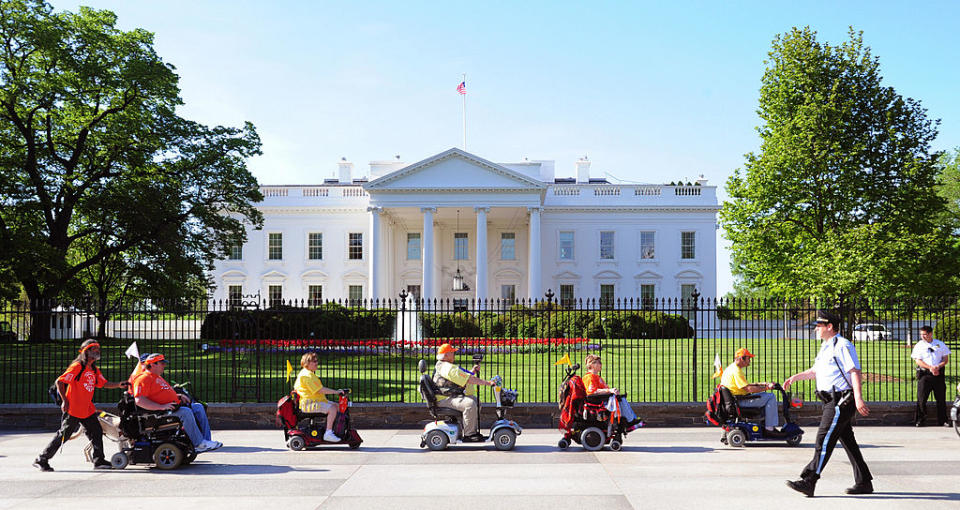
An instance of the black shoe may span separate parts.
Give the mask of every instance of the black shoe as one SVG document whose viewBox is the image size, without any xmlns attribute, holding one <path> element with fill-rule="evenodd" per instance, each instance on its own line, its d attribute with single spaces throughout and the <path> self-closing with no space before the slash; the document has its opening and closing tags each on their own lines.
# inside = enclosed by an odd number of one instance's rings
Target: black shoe
<svg viewBox="0 0 960 510">
<path fill-rule="evenodd" d="M 486 439 L 483 435 L 478 433 L 479 434 L 475 434 L 468 436 L 463 437 L 462 441 L 465 442 L 484 442 Z"/>
<path fill-rule="evenodd" d="M 850 495 L 861 494 L 869 494 L 873 493 L 874 489 L 873 490 L 872 482 L 868 481 L 868 482 L 857 484 L 852 487 L 846 489 L 846 494 L 852 494 Z"/>
<path fill-rule="evenodd" d="M 780 430 L 775 428 L 771 430 L 764 429 L 762 433 L 763 437 L 777 439 L 782 438 L 786 438 L 787 434 Z"/>
<path fill-rule="evenodd" d="M 49 464 L 47 460 L 39 457 L 31 464 L 38 469 L 43 472 L 53 472 L 54 470 Z"/>
<path fill-rule="evenodd" d="M 808 497 L 813 497 L 815 488 L 815 482 L 811 482 L 806 480 L 801 479 L 796 481 L 786 481 L 786 485 L 792 489 L 805 495 Z"/>
<path fill-rule="evenodd" d="M 113 467 L 111 463 L 104 460 L 103 461 L 99 461 L 94 464 L 94 469 L 97 470 L 109 470 L 113 469 Z"/>
</svg>

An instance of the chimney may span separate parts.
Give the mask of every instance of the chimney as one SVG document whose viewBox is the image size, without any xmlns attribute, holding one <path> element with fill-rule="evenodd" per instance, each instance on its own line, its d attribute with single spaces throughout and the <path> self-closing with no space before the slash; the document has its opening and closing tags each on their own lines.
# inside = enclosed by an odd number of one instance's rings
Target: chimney
<svg viewBox="0 0 960 510">
<path fill-rule="evenodd" d="M 350 184 L 352 181 L 352 177 L 353 163 L 347 161 L 344 156 L 338 164 L 339 170 L 339 182 L 342 184 Z"/>
<path fill-rule="evenodd" d="M 579 159 L 576 163 L 576 169 L 577 183 L 588 184 L 590 175 L 589 168 L 590 170 L 590 163 L 585 155 L 584 157 Z"/>
<path fill-rule="evenodd" d="M 701 186 L 705 186 L 707 182 L 707 180 L 704 176 L 703 174 L 700 174 L 698 179 L 696 180 L 696 184 Z"/>
</svg>

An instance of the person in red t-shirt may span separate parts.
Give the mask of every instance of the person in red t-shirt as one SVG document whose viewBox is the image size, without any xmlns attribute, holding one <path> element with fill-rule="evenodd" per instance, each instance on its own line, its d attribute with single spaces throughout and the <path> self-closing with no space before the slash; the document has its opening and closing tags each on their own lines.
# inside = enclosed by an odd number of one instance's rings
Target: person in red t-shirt
<svg viewBox="0 0 960 510">
<path fill-rule="evenodd" d="M 587 395 L 595 394 L 600 395 L 606 394 L 616 396 L 619 406 L 621 414 L 621 418 L 626 422 L 627 432 L 634 430 L 642 425 L 642 420 L 636 416 L 631 405 L 624 396 L 621 396 L 618 388 L 609 388 L 601 376 L 602 364 L 600 356 L 591 354 L 586 356 L 584 360 L 584 366 L 588 371 L 582 378 Z"/>
<path fill-rule="evenodd" d="M 170 411 L 180 418 L 183 429 L 195 447 L 198 453 L 217 449 L 221 447 L 222 443 L 209 439 L 209 425 L 202 405 L 193 403 L 184 395 L 179 395 L 162 376 L 166 366 L 167 362 L 162 354 L 155 353 L 147 356 L 143 363 L 143 370 L 134 380 L 132 393 L 135 399 L 136 405 L 144 409 L 155 411 Z M 198 418 L 197 413 L 203 413 Z"/>
<path fill-rule="evenodd" d="M 82 343 L 77 357 L 56 381 L 57 390 L 62 400 L 61 408 L 63 413 L 61 426 L 57 434 L 32 464 L 42 471 L 54 471 L 48 462 L 74 433 L 82 423 L 86 435 L 93 445 L 92 457 L 95 469 L 111 469 L 111 464 L 104 459 L 102 432 L 96 409 L 92 401 L 95 388 L 120 388 L 128 383 L 109 382 L 102 374 L 96 364 L 100 357 L 100 345 L 96 340 L 88 339 Z"/>
</svg>

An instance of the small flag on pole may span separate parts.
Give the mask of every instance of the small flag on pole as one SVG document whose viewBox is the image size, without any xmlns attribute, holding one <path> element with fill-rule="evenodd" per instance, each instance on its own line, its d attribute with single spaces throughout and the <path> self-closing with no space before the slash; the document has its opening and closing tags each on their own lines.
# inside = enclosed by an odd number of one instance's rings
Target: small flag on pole
<svg viewBox="0 0 960 510">
<path fill-rule="evenodd" d="M 139 362 L 139 356 L 140 356 L 138 348 L 136 341 L 135 341 L 126 349 L 125 354 L 128 357 L 137 359 Z"/>
<path fill-rule="evenodd" d="M 722 364 L 718 353 L 715 354 L 714 365 L 715 371 L 711 378 L 714 379 L 722 376 L 723 370 Z"/>
<path fill-rule="evenodd" d="M 462 95 L 466 95 L 466 90 L 465 81 L 462 81 L 457 87 L 457 92 Z"/>
<path fill-rule="evenodd" d="M 290 361 L 286 359 L 286 382 L 290 382 L 291 376 L 293 372 L 293 367 Z"/>
<path fill-rule="evenodd" d="M 572 364 L 568 354 L 567 354 L 562 358 L 553 364 L 556 365 L 554 366 L 563 364 L 570 365 Z"/>
</svg>

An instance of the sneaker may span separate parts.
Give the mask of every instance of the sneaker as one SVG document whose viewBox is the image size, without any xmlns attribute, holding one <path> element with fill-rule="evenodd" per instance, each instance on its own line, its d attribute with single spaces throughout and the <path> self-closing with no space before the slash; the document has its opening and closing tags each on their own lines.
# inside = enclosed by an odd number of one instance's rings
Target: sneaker
<svg viewBox="0 0 960 510">
<path fill-rule="evenodd" d="M 874 490 L 872 484 L 869 480 L 868 482 L 857 484 L 845 490 L 846 494 L 852 494 L 850 495 L 861 494 L 872 494 Z"/>
<path fill-rule="evenodd" d="M 94 469 L 97 470 L 109 470 L 113 469 L 113 467 L 111 463 L 104 460 L 105 461 L 99 461 L 94 464 Z"/>
<path fill-rule="evenodd" d="M 323 436 L 323 440 L 327 442 L 341 442 L 342 440 L 331 431 L 327 430 L 324 434 Z"/>
<path fill-rule="evenodd" d="M 476 434 L 475 434 L 463 437 L 462 440 L 464 442 L 484 442 L 486 439 L 482 434 L 478 433 Z"/>
<path fill-rule="evenodd" d="M 786 481 L 786 485 L 792 489 L 805 495 L 808 497 L 813 497 L 815 488 L 815 482 L 811 482 L 806 480 L 801 479 L 796 481 Z"/>
<path fill-rule="evenodd" d="M 223 446 L 221 442 L 208 440 L 203 440 L 200 444 L 195 447 L 196 452 L 199 453 L 215 450 Z"/>
<path fill-rule="evenodd" d="M 638 422 L 631 425 L 625 429 L 625 432 L 631 432 L 637 429 L 642 428 L 645 424 L 645 422 L 641 421 Z"/>
<path fill-rule="evenodd" d="M 42 472 L 53 472 L 54 470 L 48 463 L 47 459 L 41 458 L 39 457 L 31 464 Z"/>
</svg>

